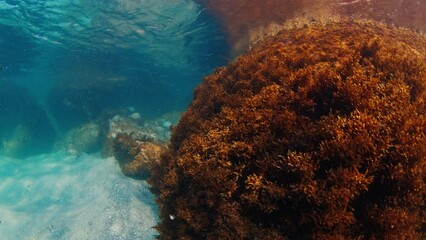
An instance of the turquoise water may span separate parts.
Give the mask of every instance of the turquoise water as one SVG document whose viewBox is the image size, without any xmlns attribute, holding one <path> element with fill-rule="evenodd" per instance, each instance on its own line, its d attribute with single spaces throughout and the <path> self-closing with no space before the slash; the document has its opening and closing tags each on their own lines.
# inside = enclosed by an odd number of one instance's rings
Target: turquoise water
<svg viewBox="0 0 426 240">
<path fill-rule="evenodd" d="M 0 239 L 153 239 L 156 232 L 153 228 L 158 218 L 158 209 L 145 181 L 131 179 L 123 176 L 114 157 L 100 155 L 102 138 L 92 141 L 89 131 L 84 130 L 88 123 L 93 123 L 104 131 L 103 127 L 115 116 L 141 116 L 142 121 L 157 121 L 158 124 L 144 124 L 165 132 L 161 125 L 167 126 L 177 120 L 167 117 L 184 110 L 192 97 L 192 91 L 202 78 L 216 67 L 226 63 L 228 50 L 223 34 L 214 22 L 199 5 L 192 1 L 182 0 L 17 0 L 0 0 Z M 83 129 L 83 135 L 74 134 L 76 129 Z"/>
<path fill-rule="evenodd" d="M 136 79 L 139 85 L 148 88 L 155 84 L 162 87 L 163 92 L 168 92 L 169 100 L 177 102 L 176 108 L 187 103 L 193 88 L 200 82 L 200 78 L 217 66 L 225 63 L 226 46 L 224 36 L 199 5 L 192 1 L 184 0 L 64 0 L 51 1 L 41 0 L 1 0 L 0 5 L 0 42 L 1 46 L 0 63 L 3 67 L 1 79 L 10 79 L 14 82 L 26 86 L 42 101 L 51 86 L 58 82 L 71 82 L 78 78 L 83 81 L 98 75 L 106 79 Z M 146 112 L 154 111 L 146 107 Z M 150 96 L 152 101 L 156 96 Z"/>
<path fill-rule="evenodd" d="M 102 159 L 98 157 L 88 155 L 74 156 L 59 153 L 42 155 L 22 160 L 0 157 L 1 164 L 0 169 L 0 239 L 117 239 L 152 239 L 157 232 L 152 228 L 158 220 L 157 214 L 158 210 L 145 182 L 131 179 L 123 176 L 113 158 Z"/>
</svg>

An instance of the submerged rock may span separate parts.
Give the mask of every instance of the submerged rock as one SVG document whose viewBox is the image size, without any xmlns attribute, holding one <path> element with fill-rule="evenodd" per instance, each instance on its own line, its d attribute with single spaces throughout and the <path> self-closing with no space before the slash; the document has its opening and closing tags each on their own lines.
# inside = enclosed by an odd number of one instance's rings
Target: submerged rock
<svg viewBox="0 0 426 240">
<path fill-rule="evenodd" d="M 49 120 L 45 110 L 39 105 L 34 97 L 24 88 L 16 85 L 10 81 L 4 80 L 0 80 L 0 140 L 2 144 L 0 146 L 0 154 L 18 158 L 24 158 L 32 155 L 49 152 L 53 144 L 55 137 L 55 131 Z"/>
<path fill-rule="evenodd" d="M 413 32 L 371 23 L 349 22 L 335 23 L 331 22 L 285 31 L 259 45 L 227 67 L 218 69 L 195 90 L 194 99 L 173 132 L 169 147 L 149 180 L 160 204 L 160 223 L 157 227 L 161 239 L 425 239 L 426 159 L 426 37 Z"/>
<path fill-rule="evenodd" d="M 9 156 L 16 156 L 25 151 L 28 146 L 29 142 L 30 142 L 32 137 L 26 126 L 20 124 L 16 126 L 12 132 L 12 133 L 9 138 L 4 139 L 2 143 L 2 155 Z"/>
<path fill-rule="evenodd" d="M 377 0 L 373 1 L 365 0 L 311 0 L 307 1 L 293 0 L 271 0 L 260 2 L 249 0 L 196 0 L 204 6 L 210 14 L 218 20 L 227 36 L 229 42 L 236 54 L 243 52 L 251 45 L 262 40 L 267 36 L 274 35 L 283 29 L 311 22 L 330 18 L 335 19 L 339 18 L 344 19 L 369 19 L 399 26 L 408 27 L 421 30 L 426 32 L 426 2 L 415 0 Z"/>
<path fill-rule="evenodd" d="M 71 154 L 93 153 L 101 151 L 103 157 L 110 157 L 114 155 L 114 146 L 117 136 L 124 135 L 128 136 L 133 142 L 148 142 L 155 143 L 162 145 L 168 142 L 170 138 L 170 132 L 171 122 L 164 119 L 149 121 L 144 120 L 139 113 L 133 113 L 127 117 L 118 115 L 117 115 L 109 119 L 86 123 L 66 131 L 64 135 L 59 139 L 55 145 L 55 150 L 64 151 Z M 18 142 L 19 138 L 17 138 L 13 141 Z M 13 142 L 7 142 L 11 145 Z"/>
<path fill-rule="evenodd" d="M 272 24 L 276 25 L 281 24 L 301 13 L 304 8 L 306 7 L 304 1 L 294 0 L 271 0 L 260 2 L 249 0 L 235 0 L 231 1 L 227 0 L 196 0 L 204 6 L 211 15 L 219 21 L 227 37 L 229 43 L 237 54 L 247 49 L 249 45 L 259 38 L 272 33 L 270 32 L 277 32 L 275 27 L 271 27 Z"/>
<path fill-rule="evenodd" d="M 130 115 L 129 116 L 130 119 L 137 120 L 141 119 L 141 115 L 140 114 L 135 112 L 136 113 L 133 113 Z"/>
<path fill-rule="evenodd" d="M 142 119 L 138 113 L 139 117 L 135 118 L 131 115 L 127 117 L 117 115 L 112 118 L 108 120 L 108 128 L 107 132 L 103 146 L 102 155 L 105 157 L 114 156 L 114 146 L 117 136 L 122 135 L 128 136 L 131 140 L 139 142 L 149 142 L 161 144 L 164 144 L 168 142 L 170 138 L 170 127 L 163 127 L 162 125 L 165 120 L 161 119 L 160 120 L 148 121 Z"/>
<path fill-rule="evenodd" d="M 123 173 L 127 176 L 140 179 L 146 179 L 151 175 L 152 165 L 159 165 L 160 155 L 165 149 L 170 137 L 171 121 L 176 121 L 178 113 L 172 113 L 166 116 L 172 120 L 169 121 L 163 118 L 153 121 L 144 121 L 140 118 L 125 117 L 119 116 L 115 116 L 109 120 L 109 128 L 104 145 L 102 153 L 104 157 L 113 156 L 117 159 Z"/>
<path fill-rule="evenodd" d="M 64 151 L 73 154 L 77 155 L 83 153 L 93 153 L 98 151 L 101 149 L 103 140 L 103 134 L 102 130 L 101 125 L 97 123 L 91 122 L 92 123 L 87 123 L 80 126 L 76 128 L 70 129 L 65 135 L 57 144 L 56 149 Z"/>
<path fill-rule="evenodd" d="M 127 176 L 135 178 L 143 179 L 147 179 L 151 174 L 151 169 L 153 165 L 159 164 L 160 156 L 165 149 L 165 145 L 157 143 L 144 141 L 136 141 L 128 135 L 124 134 L 120 134 L 114 139 L 114 143 L 113 147 L 114 151 L 114 156 L 117 160 L 123 173 Z"/>
</svg>

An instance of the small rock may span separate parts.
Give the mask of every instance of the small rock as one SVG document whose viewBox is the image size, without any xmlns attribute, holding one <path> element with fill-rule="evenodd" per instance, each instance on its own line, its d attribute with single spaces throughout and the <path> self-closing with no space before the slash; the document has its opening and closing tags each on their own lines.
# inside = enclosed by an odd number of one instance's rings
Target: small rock
<svg viewBox="0 0 426 240">
<path fill-rule="evenodd" d="M 131 106 L 130 106 L 126 108 L 129 110 L 127 111 L 131 112 L 135 112 L 135 108 Z"/>
<path fill-rule="evenodd" d="M 127 176 L 140 179 L 145 179 L 149 177 L 151 173 L 151 168 L 152 164 L 156 164 L 159 162 L 161 153 L 164 151 L 165 147 L 161 144 L 151 142 L 137 141 L 133 140 L 132 137 L 124 134 L 120 134 L 114 141 L 113 146 L 114 152 L 114 156 L 117 160 L 123 173 Z"/>
<path fill-rule="evenodd" d="M 119 115 L 115 115 L 112 119 L 112 121 L 116 122 L 121 120 L 121 117 Z"/>
<path fill-rule="evenodd" d="M 57 149 L 64 150 L 70 154 L 91 153 L 98 151 L 101 147 L 101 125 L 94 123 L 87 123 L 76 128 L 72 129 L 66 134 L 64 138 L 60 140 L 57 144 Z"/>
<path fill-rule="evenodd" d="M 170 129 L 170 128 L 172 125 L 173 124 L 169 121 L 164 121 L 162 124 L 163 128 Z"/>
<path fill-rule="evenodd" d="M 141 119 L 141 115 L 139 113 L 135 112 L 136 113 L 133 113 L 130 115 L 129 116 L 130 119 L 137 120 Z"/>
</svg>

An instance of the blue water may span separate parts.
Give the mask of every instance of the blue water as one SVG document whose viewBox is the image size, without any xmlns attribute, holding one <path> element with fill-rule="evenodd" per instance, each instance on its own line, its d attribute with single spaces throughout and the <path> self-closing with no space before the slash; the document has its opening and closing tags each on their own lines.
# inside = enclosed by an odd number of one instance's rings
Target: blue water
<svg viewBox="0 0 426 240">
<path fill-rule="evenodd" d="M 0 171 L 0 239 L 77 239 L 153 239 L 156 233 L 153 227 L 158 219 L 157 215 L 158 209 L 145 181 L 138 181 L 123 176 L 113 158 L 102 159 L 98 157 L 87 155 L 82 155 L 78 157 L 55 153 L 56 154 L 42 155 L 22 160 L 0 157 L 1 164 Z"/>
<path fill-rule="evenodd" d="M 8 78 L 29 88 L 41 100 L 55 82 L 62 81 L 72 82 L 78 77 L 82 81 L 95 75 L 105 78 L 137 78 L 138 84 L 148 88 L 154 83 L 163 87 L 166 92 L 170 91 L 170 98 L 179 102 L 178 108 L 187 103 L 193 88 L 200 82 L 200 78 L 217 66 L 225 63 L 227 49 L 223 35 L 199 5 L 192 1 L 182 0 L 60 0 L 53 1 L 40 0 L 1 0 L 0 5 L 0 63 L 3 67 L 1 78 Z"/>
<path fill-rule="evenodd" d="M 192 97 L 192 91 L 205 75 L 228 60 L 228 48 L 222 32 L 217 25 L 196 2 L 186 0 L 0 0 L 0 239 L 153 239 L 156 232 L 153 228 L 158 219 L 158 209 L 145 181 L 123 177 L 114 157 L 103 158 L 98 154 L 79 153 L 74 155 L 67 154 L 55 147 L 62 137 L 72 130 L 90 122 L 95 122 L 101 125 L 116 115 L 130 114 L 129 109 L 141 115 L 144 120 L 173 121 L 164 117 L 176 111 L 183 111 Z"/>
</svg>

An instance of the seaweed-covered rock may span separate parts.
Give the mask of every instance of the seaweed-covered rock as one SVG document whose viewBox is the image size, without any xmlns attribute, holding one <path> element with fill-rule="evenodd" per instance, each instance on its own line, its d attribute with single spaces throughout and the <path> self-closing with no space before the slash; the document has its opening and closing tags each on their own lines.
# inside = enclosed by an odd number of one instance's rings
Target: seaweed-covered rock
<svg viewBox="0 0 426 240">
<path fill-rule="evenodd" d="M 415 0 L 377 0 L 373 1 L 365 0 L 307 0 L 303 1 L 299 0 L 268 0 L 261 3 L 251 0 L 196 0 L 206 7 L 207 11 L 218 20 L 228 38 L 228 41 L 236 53 L 246 50 L 252 44 L 268 36 L 276 34 L 280 30 L 287 27 L 321 19 L 339 18 L 346 19 L 370 19 L 391 24 L 418 29 L 426 31 L 426 2 Z"/>
<path fill-rule="evenodd" d="M 142 179 L 147 179 L 151 174 L 152 166 L 159 163 L 161 153 L 165 150 L 164 144 L 157 143 L 146 141 L 136 141 L 130 136 L 126 134 L 121 133 L 116 136 L 113 142 L 114 157 L 116 158 L 124 175 L 135 178 Z"/>
<path fill-rule="evenodd" d="M 157 121 L 146 121 L 141 118 L 139 113 L 131 113 L 128 117 L 122 116 L 117 115 L 112 118 L 108 120 L 108 129 L 103 145 L 102 153 L 103 157 L 107 157 L 115 155 L 114 152 L 117 137 L 121 135 L 122 136 L 126 136 L 130 141 L 139 142 L 153 142 L 161 144 L 166 143 L 170 138 L 170 126 L 165 125 L 168 121 L 163 120 Z"/>
<path fill-rule="evenodd" d="M 341 16 L 345 16 L 353 18 L 365 18 L 396 25 L 426 31 L 426 1 L 410 0 L 383 0 L 367 1 L 363 0 L 357 1 L 351 1 L 349 0 L 344 2 L 336 1 L 333 6 L 333 14 L 337 14 Z"/>
<path fill-rule="evenodd" d="M 253 40 L 258 37 L 255 35 L 265 35 L 269 31 L 273 31 L 274 27 L 270 27 L 271 24 L 281 24 L 295 16 L 295 15 L 307 10 L 305 5 L 309 5 L 316 4 L 317 0 L 309 1 L 309 4 L 304 3 L 304 1 L 296 0 L 271 0 L 260 2 L 249 0 L 235 0 L 231 1 L 227 0 L 196 0 L 206 7 L 207 11 L 215 18 L 218 20 L 228 39 L 228 41 L 233 48 L 238 51 L 245 50 Z"/>
<path fill-rule="evenodd" d="M 102 154 L 104 157 L 109 156 L 114 156 L 117 160 L 123 173 L 127 176 L 140 179 L 147 179 L 151 174 L 152 165 L 158 165 L 161 153 L 166 149 L 166 144 L 170 138 L 170 128 L 172 123 L 164 118 L 153 121 L 144 121 L 140 118 L 140 114 L 131 113 L 128 117 L 116 116 L 109 120 L 109 129 L 105 140 Z M 173 114 L 163 116 L 173 121 Z"/>
<path fill-rule="evenodd" d="M 285 31 L 259 45 L 227 67 L 219 69 L 211 75 L 196 89 L 194 99 L 173 131 L 169 150 L 165 153 L 150 180 L 160 205 L 159 239 L 425 239 L 426 207 L 426 38 L 418 34 L 372 23 L 343 22 L 323 24 Z"/>
</svg>

